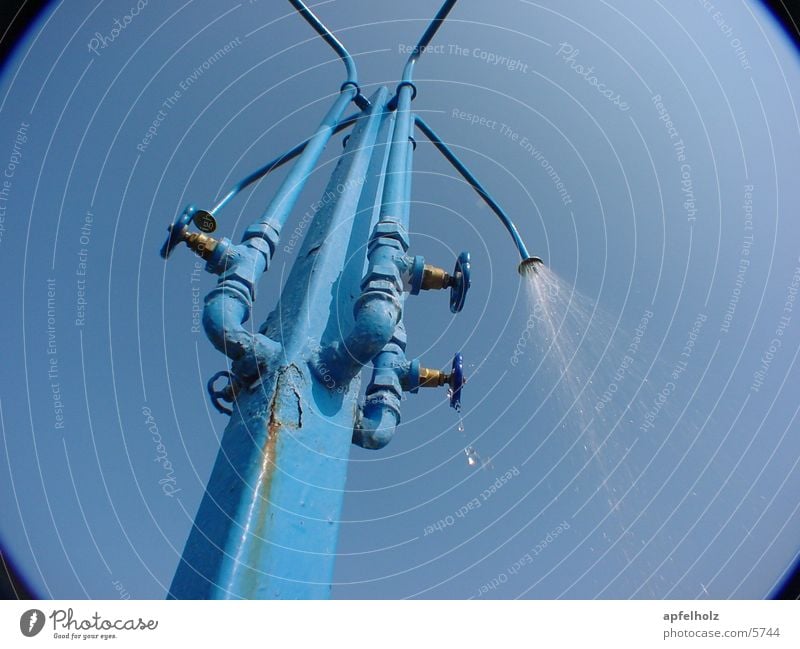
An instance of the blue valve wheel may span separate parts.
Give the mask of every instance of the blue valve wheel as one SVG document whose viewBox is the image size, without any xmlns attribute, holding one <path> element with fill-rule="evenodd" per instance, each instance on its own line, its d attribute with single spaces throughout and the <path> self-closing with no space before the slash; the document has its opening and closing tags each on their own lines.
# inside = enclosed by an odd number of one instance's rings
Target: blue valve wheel
<svg viewBox="0 0 800 649">
<path fill-rule="evenodd" d="M 470 276 L 471 270 L 470 253 L 465 251 L 461 253 L 456 261 L 455 268 L 452 276 L 454 283 L 451 289 L 450 300 L 450 308 L 452 313 L 457 313 L 461 311 L 465 303 L 467 293 L 471 284 Z"/>
<path fill-rule="evenodd" d="M 451 391 L 450 398 L 450 406 L 459 411 L 461 407 L 461 396 L 462 388 L 465 382 L 463 368 L 463 358 L 460 352 L 454 355 L 452 366 L 452 371 L 450 377 L 450 387 Z"/>
<path fill-rule="evenodd" d="M 172 251 L 185 237 L 186 230 L 193 217 L 196 210 L 193 205 L 188 205 L 172 225 L 168 227 L 169 234 L 161 250 L 161 256 L 166 260 Z"/>
</svg>

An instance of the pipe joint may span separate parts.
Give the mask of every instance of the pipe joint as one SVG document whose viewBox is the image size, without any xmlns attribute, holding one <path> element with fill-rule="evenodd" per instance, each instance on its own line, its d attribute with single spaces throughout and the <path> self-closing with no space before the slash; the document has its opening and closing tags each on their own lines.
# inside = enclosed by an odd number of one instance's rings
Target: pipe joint
<svg viewBox="0 0 800 649">
<path fill-rule="evenodd" d="M 257 222 L 252 224 L 246 229 L 242 238 L 242 242 L 252 247 L 259 249 L 267 257 L 267 261 L 271 260 L 278 246 L 280 235 L 280 228 L 269 222 Z M 266 250 L 263 246 L 266 245 Z"/>
<path fill-rule="evenodd" d="M 369 245 L 370 250 L 376 246 L 388 242 L 380 240 L 394 240 L 400 244 L 404 253 L 408 250 L 410 243 L 408 232 L 400 220 L 394 217 L 383 217 L 375 226 L 371 235 Z"/>
<path fill-rule="evenodd" d="M 368 397 L 362 409 L 358 411 L 352 438 L 353 443 L 363 448 L 377 450 L 386 446 L 393 437 L 400 420 L 399 399 L 385 395 Z"/>
<path fill-rule="evenodd" d="M 359 303 L 367 296 L 373 293 L 388 295 L 395 299 L 399 296 L 403 289 L 403 283 L 399 269 L 395 264 L 375 265 L 362 282 L 362 294 L 357 301 L 355 309 L 357 312 Z"/>
<path fill-rule="evenodd" d="M 389 341 L 375 358 L 372 378 L 366 390 L 365 404 L 358 410 L 352 438 L 353 443 L 368 449 L 380 449 L 387 445 L 394 435 L 397 427 L 401 421 L 400 404 L 403 389 L 403 379 L 409 367 L 404 355 L 405 331 L 402 323 L 398 323 Z"/>
<path fill-rule="evenodd" d="M 381 290 L 367 290 L 359 297 L 354 308 L 355 323 L 352 330 L 344 340 L 337 340 L 321 349 L 311 365 L 316 374 L 339 386 L 348 382 L 368 363 L 376 357 L 391 339 L 402 314 L 402 305 L 396 294 L 394 283 L 385 282 Z"/>
<path fill-rule="evenodd" d="M 277 359 L 282 349 L 279 343 L 262 334 L 249 332 L 243 325 L 249 318 L 252 305 L 251 291 L 249 286 L 229 277 L 220 281 L 219 285 L 206 296 L 203 317 L 203 325 L 209 339 L 217 349 L 231 359 L 233 372 L 241 384 L 248 385 L 262 375 Z"/>
<path fill-rule="evenodd" d="M 226 257 L 220 273 L 220 286 L 232 281 L 247 288 L 250 301 L 255 301 L 257 283 L 267 266 L 266 259 L 262 252 L 256 248 L 244 244 L 240 244 L 232 249 Z"/>
<path fill-rule="evenodd" d="M 366 110 L 370 108 L 371 104 L 368 98 L 362 94 L 359 84 L 352 80 L 346 80 L 340 87 L 340 92 L 342 93 L 346 92 L 350 88 L 355 91 L 355 95 L 353 98 L 353 102 L 362 110 Z"/>
<path fill-rule="evenodd" d="M 401 397 L 403 390 L 397 369 L 392 367 L 376 368 L 367 392 L 387 391 L 392 392 L 398 399 Z"/>
</svg>

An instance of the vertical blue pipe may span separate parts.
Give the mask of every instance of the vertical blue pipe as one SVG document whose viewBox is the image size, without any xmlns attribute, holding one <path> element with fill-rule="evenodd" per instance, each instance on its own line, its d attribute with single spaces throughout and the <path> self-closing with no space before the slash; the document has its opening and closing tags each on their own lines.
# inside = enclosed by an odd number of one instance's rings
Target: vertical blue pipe
<svg viewBox="0 0 800 649">
<path fill-rule="evenodd" d="M 410 114 L 409 119 L 408 142 L 406 153 L 406 169 L 404 182 L 405 184 L 405 192 L 403 204 L 403 208 L 401 212 L 402 218 L 401 222 L 406 231 L 410 231 L 410 217 L 412 189 L 413 157 L 414 153 L 415 141 L 413 137 L 413 130 L 414 116 Z"/>
<path fill-rule="evenodd" d="M 307 144 L 289 173 L 284 180 L 261 218 L 247 229 L 243 238 L 246 240 L 258 237 L 265 238 L 271 242 L 272 252 L 282 229 L 295 205 L 298 198 L 332 135 L 345 109 L 358 92 L 352 85 L 343 88 L 336 100 Z"/>
<path fill-rule="evenodd" d="M 398 291 L 397 298 L 400 304 L 398 321 L 394 326 L 392 335 L 373 360 L 373 370 L 370 382 L 366 389 L 364 406 L 359 412 L 353 431 L 353 443 L 365 448 L 380 449 L 390 442 L 401 419 L 400 405 L 403 391 L 399 374 L 408 365 L 405 353 L 407 338 L 403 320 L 403 310 L 406 294 Z M 406 252 L 396 239 L 379 244 L 381 238 L 387 235 L 392 223 L 399 224 L 398 231 L 407 237 L 410 219 L 411 175 L 413 156 L 411 137 L 412 120 L 409 108 L 411 88 L 407 88 L 409 94 L 400 98 L 387 168 L 380 219 L 386 229 L 373 235 L 371 242 L 370 267 L 374 267 L 379 248 L 384 248 L 388 265 L 396 265 L 395 259 Z M 349 348 L 352 352 L 355 344 L 351 343 Z M 398 170 L 403 164 L 402 173 Z"/>
<path fill-rule="evenodd" d="M 412 97 L 413 87 L 407 84 L 401 84 L 397 92 L 398 99 L 395 126 L 387 169 L 387 177 L 385 182 L 381 212 L 381 218 L 392 216 L 396 218 L 400 216 L 406 196 L 405 181 L 408 169 L 407 158 L 412 123 L 410 108 Z"/>
<path fill-rule="evenodd" d="M 389 138 L 386 89 L 380 89 L 357 124 L 323 194 L 323 205 L 310 224 L 277 306 L 263 327 L 266 334 L 281 345 L 281 357 L 263 373 L 259 382 L 240 391 L 206 491 L 169 593 L 172 598 L 310 599 L 329 598 L 353 425 L 360 385 L 357 379 L 345 384 L 335 384 L 310 370 L 309 364 L 329 326 L 331 316 L 352 312 L 359 291 L 360 271 L 339 279 L 350 249 L 362 249 L 379 199 L 383 160 L 383 137 Z"/>
</svg>

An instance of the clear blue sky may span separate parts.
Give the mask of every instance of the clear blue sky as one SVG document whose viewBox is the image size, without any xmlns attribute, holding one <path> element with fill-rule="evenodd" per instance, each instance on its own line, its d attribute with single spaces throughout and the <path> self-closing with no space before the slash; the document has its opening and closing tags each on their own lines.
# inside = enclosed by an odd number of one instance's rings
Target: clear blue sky
<svg viewBox="0 0 800 649">
<path fill-rule="evenodd" d="M 800 548 L 800 446 L 797 413 L 800 312 L 792 297 L 800 280 L 798 55 L 773 18 L 756 2 L 726 3 L 721 11 L 701 2 L 461 0 L 418 67 L 416 109 L 462 156 L 516 220 L 529 248 L 598 309 L 569 371 L 598 366 L 590 390 L 603 394 L 645 318 L 647 331 L 608 409 L 591 416 L 597 400 L 571 405 L 555 359 L 519 342 L 530 316 L 511 241 L 490 212 L 421 136 L 414 161 L 412 250 L 447 268 L 462 248 L 473 252 L 473 287 L 463 313 L 453 318 L 442 294 L 408 299 L 409 353 L 438 368 L 463 350 L 470 378 L 464 393 L 463 433 L 442 392 L 428 391 L 404 401 L 404 423 L 386 450 L 352 452 L 333 596 L 345 598 L 765 597 L 777 586 Z M 340 86 L 343 66 L 286 3 L 263 0 L 228 6 L 208 1 L 148 3 L 133 17 L 130 0 L 96 5 L 55 4 L 29 32 L 0 78 L 0 251 L 5 267 L 0 435 L 0 534 L 38 591 L 52 597 L 160 598 L 169 584 L 228 419 L 209 408 L 204 381 L 226 363 L 194 325 L 193 306 L 215 283 L 183 248 L 165 265 L 158 255 L 167 225 L 188 201 L 208 207 L 227 185 L 307 136 Z M 363 86 L 395 85 L 406 55 L 437 8 L 432 0 L 369 3 L 334 0 L 317 10 L 356 55 Z M 281 172 L 235 203 L 221 219 L 219 234 L 236 238 L 266 205 Z M 292 258 L 280 252 L 260 287 L 256 317 L 263 320 L 274 304 Z M 337 137 L 299 204 L 296 218 L 318 199 L 341 141 Z M 469 468 L 463 449 L 471 443 L 490 465 Z M 609 413 L 634 400 L 618 425 Z"/>
</svg>

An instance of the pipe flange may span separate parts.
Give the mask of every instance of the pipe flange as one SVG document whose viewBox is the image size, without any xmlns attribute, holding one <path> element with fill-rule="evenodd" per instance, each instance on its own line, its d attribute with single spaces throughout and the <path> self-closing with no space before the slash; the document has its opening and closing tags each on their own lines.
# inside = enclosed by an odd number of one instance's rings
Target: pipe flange
<svg viewBox="0 0 800 649">
<path fill-rule="evenodd" d="M 356 97 L 361 95 L 361 90 L 359 84 L 351 80 L 346 80 L 340 87 L 340 92 L 344 92 L 346 88 L 350 87 L 354 88 L 356 93 Z"/>
<path fill-rule="evenodd" d="M 401 81 L 397 87 L 396 94 L 392 101 L 396 104 L 396 99 L 398 98 L 401 87 L 402 89 L 405 85 L 411 87 L 412 91 L 411 102 L 415 99 L 417 95 L 417 89 L 414 83 L 410 81 Z"/>
<path fill-rule="evenodd" d="M 415 295 L 419 294 L 422 287 L 422 283 L 424 275 L 425 262 L 422 256 L 417 255 L 412 258 L 408 272 L 409 280 L 409 290 L 410 294 Z"/>
</svg>

